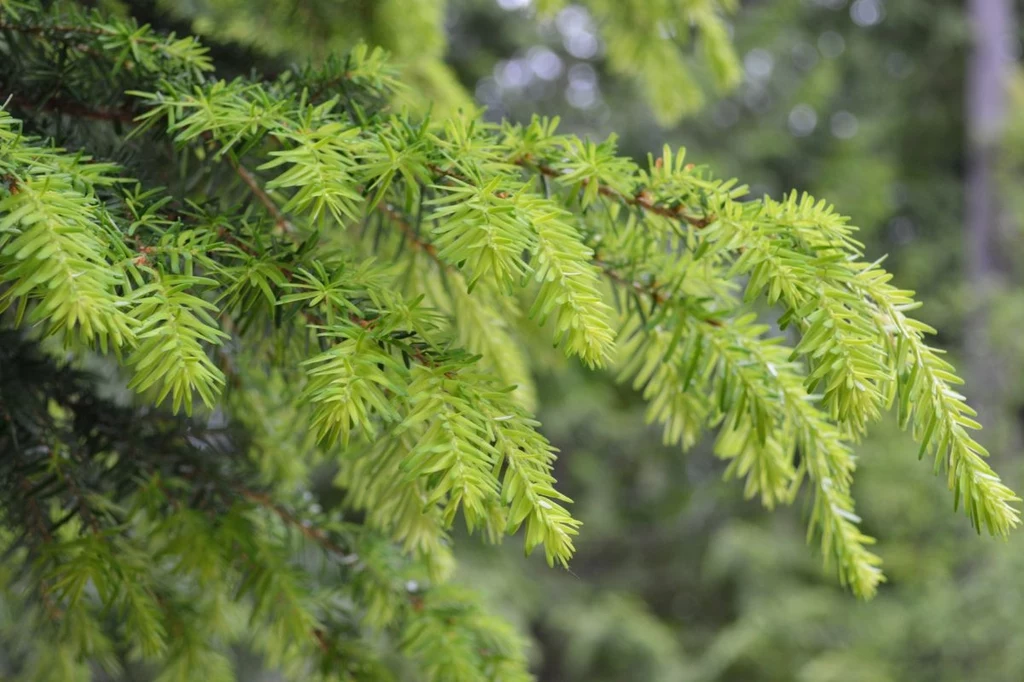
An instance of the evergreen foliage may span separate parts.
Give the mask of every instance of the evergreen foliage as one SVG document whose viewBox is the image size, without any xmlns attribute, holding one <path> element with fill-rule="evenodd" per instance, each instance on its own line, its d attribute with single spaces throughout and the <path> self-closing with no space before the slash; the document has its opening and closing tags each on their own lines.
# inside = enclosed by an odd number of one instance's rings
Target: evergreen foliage
<svg viewBox="0 0 1024 682">
<path fill-rule="evenodd" d="M 542 547 L 549 564 L 569 565 L 580 526 L 553 480 L 554 450 L 535 422 L 528 350 L 536 331 L 589 368 L 614 370 L 642 394 L 667 443 L 690 448 L 705 430 L 717 429 L 716 452 L 766 506 L 792 502 L 805 486 L 813 502 L 809 530 L 841 581 L 858 597 L 871 597 L 884 577 L 853 508 L 853 442 L 893 406 L 977 529 L 1002 536 L 1019 523 L 1016 498 L 989 467 L 953 370 L 925 340 L 931 329 L 906 315 L 918 305 L 864 254 L 845 218 L 809 196 L 755 199 L 669 147 L 642 167 L 617 152 L 614 138 L 599 143 L 557 133 L 557 120 L 491 124 L 470 108 L 435 118 L 402 108 L 411 84 L 382 50 L 338 38 L 349 50 L 273 74 L 218 78 L 225 66 L 195 38 L 169 35 L 135 21 L 125 7 L 90 10 L 83 2 L 0 2 L 0 83 L 7 98 L 0 119 L 0 303 L 4 307 L 0 384 L 4 541 L 5 643 L 14 654 L 12 673 L 28 679 L 87 680 L 91 672 L 142 665 L 163 679 L 232 679 L 231 647 L 251 648 L 294 679 L 389 680 L 407 665 L 428 680 L 529 680 L 521 635 L 486 609 L 477 595 L 450 582 L 452 529 L 458 519 L 493 542 L 522 529 L 526 552 Z M 735 78 L 714 3 L 688 3 L 723 82 Z M 345 505 L 325 511 L 308 490 L 309 476 L 322 466 L 334 474 Z M 647 33 L 609 38 L 610 57 L 645 73 L 654 56 L 635 53 Z M 626 4 L 593 2 L 611 30 Z M 229 16 L 248 16 L 236 3 L 213 4 Z"/>
</svg>

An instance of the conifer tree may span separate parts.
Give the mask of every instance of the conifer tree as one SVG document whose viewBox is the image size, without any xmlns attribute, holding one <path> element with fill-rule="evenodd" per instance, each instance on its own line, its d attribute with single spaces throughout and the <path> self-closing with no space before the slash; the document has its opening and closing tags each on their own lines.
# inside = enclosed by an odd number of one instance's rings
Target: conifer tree
<svg viewBox="0 0 1024 682">
<path fill-rule="evenodd" d="M 617 154 L 614 138 L 598 142 L 558 133 L 556 120 L 493 124 L 469 107 L 431 114 L 410 92 L 440 63 L 441 2 L 408 3 L 435 24 L 430 60 L 404 67 L 371 41 L 389 26 L 388 46 L 401 54 L 400 2 L 381 2 L 371 18 L 345 3 L 309 2 L 337 22 L 365 28 L 334 34 L 306 64 L 281 64 L 294 36 L 261 52 L 230 43 L 230 31 L 206 41 L 137 20 L 154 14 L 145 3 L 2 0 L 0 4 L 0 323 L 0 415 L 4 613 L 0 620 L 4 673 L 17 679 L 80 680 L 132 670 L 162 680 L 234 680 L 233 651 L 249 648 L 293 680 L 530 680 L 523 637 L 452 579 L 452 529 L 458 522 L 492 543 L 514 533 L 555 567 L 569 566 L 580 525 L 552 476 L 555 453 L 532 414 L 531 362 L 540 343 L 559 347 L 569 361 L 616 374 L 642 394 L 667 443 L 689 448 L 707 431 L 747 494 L 771 507 L 809 496 L 809 532 L 840 581 L 859 597 L 871 597 L 885 577 L 853 510 L 854 443 L 884 412 L 893 408 L 979 532 L 1002 536 L 1020 523 L 1016 497 L 989 467 L 952 367 L 926 341 L 932 330 L 908 315 L 918 304 L 863 253 L 846 218 L 812 197 L 756 198 L 670 148 L 643 164 Z M 736 79 L 717 2 L 657 3 L 592 1 L 607 30 L 611 60 L 649 76 L 646 31 L 696 22 L 720 84 Z M 288 2 L 202 3 L 211 17 L 270 18 Z M 325 506 L 309 489 L 312 474 L 329 470 L 343 503 Z M 644 7 L 645 22 L 617 25 L 617 12 Z M 657 100 L 684 76 L 671 81 L 645 85 Z M 662 101 L 666 119 L 687 107 Z M 671 31 L 656 50 L 677 50 Z"/>
</svg>

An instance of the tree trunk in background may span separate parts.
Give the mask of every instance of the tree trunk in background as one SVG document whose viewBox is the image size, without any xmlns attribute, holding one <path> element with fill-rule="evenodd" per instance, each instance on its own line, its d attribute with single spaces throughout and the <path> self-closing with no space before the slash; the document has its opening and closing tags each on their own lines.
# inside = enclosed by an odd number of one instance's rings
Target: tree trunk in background
<svg viewBox="0 0 1024 682">
<path fill-rule="evenodd" d="M 994 353 L 990 315 L 992 297 L 998 289 L 1001 277 L 1000 239 L 1007 217 L 1000 200 L 997 174 L 1001 141 L 1007 113 L 1007 88 L 1015 53 L 1015 31 L 1012 0 L 967 0 L 973 38 L 966 76 L 966 121 L 967 167 L 965 193 L 965 243 L 967 262 L 967 283 L 970 289 L 971 312 L 967 317 L 968 388 L 977 409 L 991 421 L 1002 407 L 1005 381 L 1000 372 L 1001 363 Z"/>
</svg>

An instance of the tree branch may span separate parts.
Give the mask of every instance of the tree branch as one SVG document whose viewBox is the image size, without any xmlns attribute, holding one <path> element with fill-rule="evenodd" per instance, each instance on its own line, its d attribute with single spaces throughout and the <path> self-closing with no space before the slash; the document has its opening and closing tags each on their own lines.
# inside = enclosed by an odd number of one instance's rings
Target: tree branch
<svg viewBox="0 0 1024 682">
<path fill-rule="evenodd" d="M 297 229 L 262 187 L 254 174 L 238 161 L 234 154 L 229 154 L 228 158 L 231 166 L 257 199 L 274 219 L 276 225 L 289 235 L 297 234 Z"/>
</svg>

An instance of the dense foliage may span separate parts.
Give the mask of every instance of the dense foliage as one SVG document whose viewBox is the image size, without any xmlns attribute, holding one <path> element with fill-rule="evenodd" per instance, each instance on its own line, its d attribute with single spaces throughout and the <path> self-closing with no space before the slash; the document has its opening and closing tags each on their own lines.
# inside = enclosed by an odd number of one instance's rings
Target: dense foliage
<svg viewBox="0 0 1024 682">
<path fill-rule="evenodd" d="M 884 577 L 853 512 L 851 443 L 892 406 L 978 530 L 1001 536 L 1019 523 L 1014 497 L 989 467 L 953 370 L 924 339 L 930 328 L 907 315 L 917 304 L 875 263 L 866 262 L 846 220 L 810 196 L 755 199 L 668 147 L 642 167 L 617 152 L 614 138 L 598 143 L 558 133 L 552 118 L 493 125 L 469 108 L 436 117 L 401 108 L 424 65 L 400 72 L 383 51 L 354 42 L 385 30 L 400 37 L 402 16 L 365 16 L 366 28 L 332 36 L 311 66 L 279 68 L 277 51 L 295 49 L 286 25 L 258 62 L 275 71 L 222 80 L 217 72 L 240 73 L 238 45 L 215 49 L 138 24 L 122 6 L 3 2 L 0 80 L 10 99 L 0 117 L 0 282 L 6 332 L 2 370 L 6 568 L 6 666 L 32 679 L 73 679 L 139 665 L 169 679 L 232 679 L 231 647 L 249 648 L 292 676 L 383 680 L 402 672 L 435 680 L 528 679 L 521 634 L 486 610 L 477 594 L 451 581 L 451 530 L 457 518 L 493 542 L 522 528 L 527 552 L 542 546 L 549 564 L 568 565 L 580 525 L 553 481 L 554 451 L 531 414 L 537 400 L 530 371 L 551 341 L 590 368 L 609 368 L 640 393 L 667 443 L 688 448 L 716 428 L 715 452 L 751 496 L 771 507 L 810 493 L 810 531 L 841 581 L 860 597 L 871 597 Z M 212 3 L 196 16 L 272 17 L 280 3 L 255 3 L 253 16 L 233 3 Z M 326 470 L 344 495 L 338 506 L 313 498 L 309 478 Z M 713 2 L 701 4 L 710 55 L 726 54 Z M 605 20 L 610 45 L 674 45 L 621 35 L 612 13 Z M 735 80 L 727 57 L 716 58 L 721 82 Z M 651 2 L 651 27 L 675 11 Z M 684 109 L 662 102 L 666 121 Z"/>
</svg>

